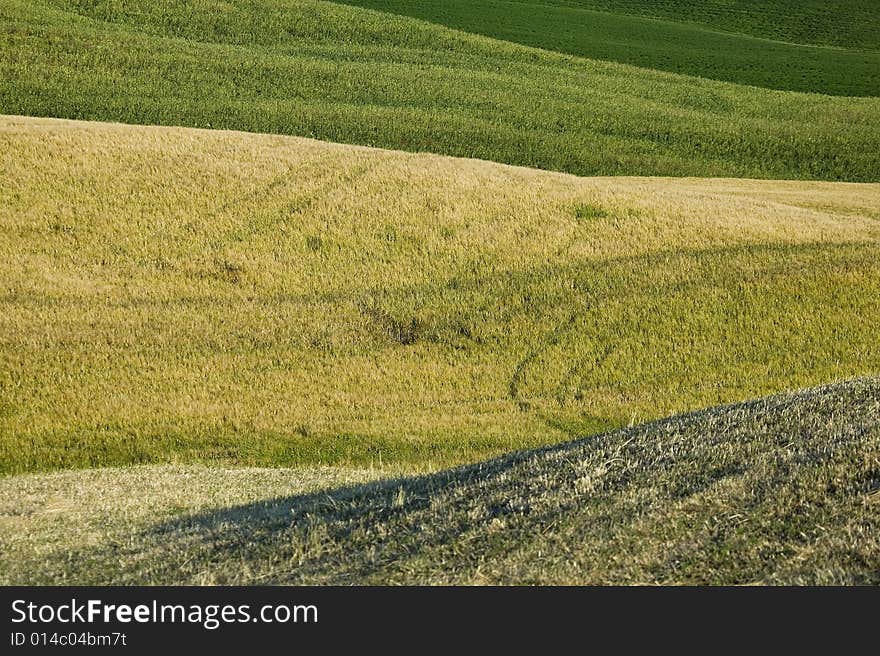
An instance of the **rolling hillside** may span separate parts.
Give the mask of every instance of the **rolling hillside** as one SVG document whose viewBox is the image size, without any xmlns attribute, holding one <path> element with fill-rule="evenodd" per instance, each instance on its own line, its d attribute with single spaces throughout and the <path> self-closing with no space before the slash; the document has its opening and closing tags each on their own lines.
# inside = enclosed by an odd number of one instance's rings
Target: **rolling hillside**
<svg viewBox="0 0 880 656">
<path fill-rule="evenodd" d="M 535 47 L 590 58 L 768 88 L 851 96 L 880 96 L 880 49 L 877 35 L 880 31 L 880 3 L 862 3 L 860 12 L 843 11 L 841 7 L 826 6 L 824 10 L 791 2 L 749 2 L 748 11 L 711 14 L 712 3 L 620 2 L 590 2 L 494 0 L 344 0 L 348 4 L 409 16 L 464 31 Z M 778 25 L 791 29 L 777 36 L 806 40 L 801 44 L 749 35 L 774 33 Z M 714 27 L 719 24 L 745 33 L 722 32 Z M 836 45 L 828 47 L 812 42 L 832 40 Z M 637 14 L 661 14 L 662 19 Z M 873 49 L 858 47 L 867 42 Z M 692 22 L 701 18 L 705 24 Z"/>
<path fill-rule="evenodd" d="M 339 464 L 425 470 L 564 440 L 669 414 L 880 371 L 880 184 L 634 178 L 586 179 L 483 162 L 345 146 L 283 136 L 5 117 L 0 122 L 0 459 L 3 473 L 144 463 L 191 462 L 248 465 Z"/>
<path fill-rule="evenodd" d="M 880 173 L 880 99 L 835 97 L 777 91 L 673 74 L 528 47 L 383 12 L 315 0 L 220 3 L 206 1 L 0 0 L 0 113 L 292 134 L 333 141 L 478 158 L 583 175 L 657 175 L 879 181 Z M 669 68 L 738 79 L 737 75 L 794 76 L 769 86 L 849 93 L 877 92 L 877 51 L 815 48 L 751 41 L 708 31 L 703 50 L 653 40 L 657 21 L 637 33 L 640 47 L 622 46 L 625 51 L 666 60 Z M 541 11 L 545 19 L 526 43 L 578 52 L 586 24 L 574 22 L 570 33 L 557 30 L 554 14 Z M 599 47 L 617 39 L 621 20 L 643 20 L 619 14 L 603 14 L 609 22 L 604 39 L 586 39 Z M 750 62 L 742 71 L 721 71 L 732 60 Z M 482 15 L 491 23 L 497 3 L 486 2 Z M 549 37 L 569 40 L 572 46 L 544 42 Z M 668 30 L 697 29 L 669 22 Z M 474 3 L 443 3 L 444 7 L 466 7 Z"/>
<path fill-rule="evenodd" d="M 498 583 L 879 584 L 880 572 L 880 380 L 873 377 L 695 413 L 536 451 L 510 454 L 496 460 L 430 475 L 358 484 L 376 474 L 338 470 L 206 470 L 199 468 L 155 467 L 0 478 L 0 575 L 2 583 L 403 583 L 407 584 Z"/>
<path fill-rule="evenodd" d="M 699 24 L 713 29 L 792 43 L 833 46 L 866 50 L 880 50 L 880 35 L 876 28 L 880 13 L 880 7 L 872 0 L 666 0 L 659 2 L 648 0 L 542 0 L 546 4 L 566 5 L 626 14 L 667 19 L 678 22 Z"/>
</svg>

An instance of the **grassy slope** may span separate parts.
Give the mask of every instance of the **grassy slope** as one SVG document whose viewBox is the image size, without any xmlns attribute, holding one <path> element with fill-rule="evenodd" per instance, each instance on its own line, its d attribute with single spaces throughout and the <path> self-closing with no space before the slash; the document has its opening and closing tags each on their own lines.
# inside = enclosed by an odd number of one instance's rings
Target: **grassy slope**
<svg viewBox="0 0 880 656">
<path fill-rule="evenodd" d="M 880 9 L 874 0 L 727 0 L 665 0 L 661 3 L 650 0 L 542 0 L 547 4 L 575 6 L 640 16 L 646 16 L 702 25 L 723 31 L 794 43 L 833 46 L 866 50 L 880 50 L 880 32 L 876 31 Z"/>
<path fill-rule="evenodd" d="M 837 98 L 770 91 L 566 56 L 459 32 L 412 19 L 319 1 L 218 4 L 209 0 L 127 3 L 0 0 L 0 112 L 151 124 L 171 124 L 303 135 L 327 140 L 473 157 L 581 174 L 689 175 L 873 181 L 880 179 L 880 99 Z"/>
<path fill-rule="evenodd" d="M 422 467 L 469 461 L 517 448 L 553 442 L 642 419 L 880 370 L 880 185 L 719 180 L 585 179 L 482 162 L 367 149 L 278 136 L 5 117 L 0 120 L 0 460 L 3 472 L 176 460 L 256 464 L 417 463 Z"/>
<path fill-rule="evenodd" d="M 546 4 L 564 5 L 674 20 L 678 22 L 693 23 L 720 30 L 792 43 L 822 45 L 869 50 L 880 50 L 880 32 L 877 27 L 880 16 L 880 6 L 873 0 L 668 0 L 659 3 L 653 0 L 541 0 Z"/>
<path fill-rule="evenodd" d="M 620 62 L 637 66 L 769 88 L 840 95 L 880 96 L 880 51 L 850 50 L 851 44 L 841 40 L 842 47 L 803 45 L 723 32 L 698 24 L 648 18 L 621 13 L 611 2 L 608 11 L 598 11 L 571 3 L 560 2 L 507 0 L 344 0 L 349 4 L 413 17 L 465 31 L 536 47 L 590 58 Z M 819 34 L 826 34 L 845 20 L 860 28 L 858 15 L 843 10 L 814 17 Z M 781 7 L 773 2 L 764 2 L 760 8 L 752 7 L 751 15 L 768 22 L 776 20 Z M 880 5 L 875 4 L 863 19 L 876 30 L 880 25 Z M 621 9 L 631 11 L 638 8 L 625 5 Z"/>
<path fill-rule="evenodd" d="M 369 479 L 369 472 L 242 471 L 154 468 L 0 478 L 1 583 L 602 583 L 821 584 L 880 583 L 880 378 L 859 380 L 673 418 L 535 452 L 515 453 L 497 460 L 431 475 L 340 487 L 341 482 Z M 118 490 L 138 489 L 137 505 Z"/>
</svg>

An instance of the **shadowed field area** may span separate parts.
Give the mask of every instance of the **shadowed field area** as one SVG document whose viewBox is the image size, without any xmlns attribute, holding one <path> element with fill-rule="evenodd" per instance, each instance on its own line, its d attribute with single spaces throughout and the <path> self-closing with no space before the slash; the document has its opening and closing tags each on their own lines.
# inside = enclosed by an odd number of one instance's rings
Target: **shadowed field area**
<svg viewBox="0 0 880 656">
<path fill-rule="evenodd" d="M 880 4 L 866 0 L 236 0 L 0 0 L 0 584 L 880 584 Z"/>
<path fill-rule="evenodd" d="M 693 413 L 535 451 L 514 453 L 491 461 L 429 475 L 338 487 L 347 480 L 366 480 L 377 473 L 337 470 L 223 471 L 159 467 L 0 478 L 0 513 L 4 583 L 460 583 L 622 583 L 803 584 L 880 583 L 880 381 L 874 377 Z M 141 493 L 153 503 L 132 505 L 125 495 L 96 495 L 96 490 L 124 489 L 140 480 L 149 481 Z"/>
<path fill-rule="evenodd" d="M 880 12 L 880 7 L 872 0 L 666 0 L 659 2 L 652 0 L 538 0 L 546 4 L 580 7 L 631 15 L 660 18 L 682 23 L 690 23 L 725 32 L 747 35 L 791 43 L 834 46 L 865 50 L 880 50 L 880 35 L 874 27 Z"/>
<path fill-rule="evenodd" d="M 287 137 L 6 117 L 0 119 L 0 432 L 0 462 L 3 473 L 144 463 L 193 462 L 265 466 L 327 464 L 436 468 L 559 441 L 669 414 L 880 371 L 880 185 L 645 178 L 585 179 L 481 162 L 336 145 Z"/>
<path fill-rule="evenodd" d="M 534 47 L 593 59 L 619 62 L 636 66 L 768 88 L 846 96 L 880 96 L 880 49 L 876 35 L 880 19 L 880 6 L 871 2 L 804 3 L 785 0 L 747 2 L 747 11 L 724 12 L 736 3 L 695 2 L 539 0 L 347 0 L 343 3 L 417 18 L 459 30 Z M 748 33 L 760 35 L 772 34 L 788 38 L 782 41 Z M 818 43 L 830 41 L 836 44 L 831 48 Z M 713 3 L 721 11 L 711 12 Z M 715 25 L 729 28 L 721 32 Z"/>
</svg>

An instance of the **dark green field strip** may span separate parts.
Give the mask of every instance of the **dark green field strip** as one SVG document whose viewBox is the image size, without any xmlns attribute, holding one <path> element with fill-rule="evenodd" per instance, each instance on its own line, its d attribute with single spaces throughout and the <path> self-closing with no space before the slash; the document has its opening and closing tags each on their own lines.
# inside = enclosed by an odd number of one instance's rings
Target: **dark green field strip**
<svg viewBox="0 0 880 656">
<path fill-rule="evenodd" d="M 802 95 L 764 90 L 574 58 L 456 32 L 418 21 L 327 3 L 290 4 L 277 2 L 237 5 L 213 10 L 188 3 L 132 3 L 114 14 L 105 2 L 79 6 L 98 18 L 85 18 L 40 4 L 6 0 L 0 7 L 0 113 L 235 129 L 309 136 L 332 141 L 465 156 L 586 175 L 637 174 L 871 181 L 880 179 L 880 100 Z"/>
<path fill-rule="evenodd" d="M 851 96 L 880 96 L 880 52 L 860 51 L 776 42 L 751 36 L 724 33 L 696 25 L 546 3 L 507 0 L 344 0 L 348 4 L 404 15 L 461 30 L 535 47 L 589 58 L 613 61 L 649 68 L 768 88 Z"/>
<path fill-rule="evenodd" d="M 880 466 L 880 380 L 868 378 L 687 414 L 536 451 L 514 453 L 487 462 L 433 474 L 285 496 L 207 510 L 157 522 L 136 534 L 86 547 L 59 550 L 18 576 L 27 583 L 193 583 L 207 578 L 218 584 L 339 584 L 560 583 L 571 584 L 880 584 Z"/>
</svg>

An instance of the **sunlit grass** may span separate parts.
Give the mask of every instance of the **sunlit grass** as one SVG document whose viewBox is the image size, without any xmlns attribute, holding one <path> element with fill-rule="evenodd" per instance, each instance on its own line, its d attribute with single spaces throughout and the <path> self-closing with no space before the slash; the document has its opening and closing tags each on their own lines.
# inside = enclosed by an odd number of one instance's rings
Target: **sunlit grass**
<svg viewBox="0 0 880 656">
<path fill-rule="evenodd" d="M 333 468 L 232 470 L 189 466 L 156 466 L 0 477 L 0 583 L 9 584 L 525 584 L 880 584 L 880 379 L 851 381 L 671 418 L 537 451 L 516 453 L 472 466 L 420 476 L 379 476 L 381 472 Z"/>
<path fill-rule="evenodd" d="M 584 179 L 487 163 L 335 145 L 286 137 L 5 117 L 0 124 L 0 460 L 4 472 L 172 461 L 265 465 L 324 464 L 439 466 L 553 442 L 671 413 L 880 370 L 880 185 L 652 178 Z"/>
<path fill-rule="evenodd" d="M 876 181 L 880 178 L 880 99 L 833 97 L 776 91 L 651 70 L 535 49 L 386 13 L 314 0 L 220 3 L 209 1 L 119 2 L 64 0 L 0 0 L 0 109 L 1 113 L 229 129 L 300 135 L 332 141 L 479 158 L 582 175 L 672 175 Z M 851 52 L 830 73 L 841 84 L 861 78 Z M 787 71 L 805 58 L 799 56 L 770 69 Z M 878 69 L 870 60 L 866 68 L 869 79 Z M 687 52 L 672 56 L 673 63 L 683 61 Z"/>
</svg>

